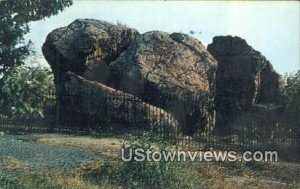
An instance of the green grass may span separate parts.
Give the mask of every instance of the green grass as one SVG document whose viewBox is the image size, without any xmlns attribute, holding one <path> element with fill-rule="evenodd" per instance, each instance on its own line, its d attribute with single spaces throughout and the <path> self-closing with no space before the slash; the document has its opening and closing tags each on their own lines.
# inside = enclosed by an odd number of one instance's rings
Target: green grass
<svg viewBox="0 0 300 189">
<path fill-rule="evenodd" d="M 87 162 L 75 165 L 69 168 L 63 168 L 59 167 L 38 171 L 33 171 L 24 163 L 9 157 L 5 159 L 5 177 L 0 179 L 0 188 L 9 189 L 18 188 L 16 189 L 53 188 L 63 188 L 67 189 L 75 188 L 79 189 L 124 188 L 176 188 L 192 188 L 234 189 L 247 188 L 251 189 L 262 188 L 271 188 L 270 183 L 265 181 L 275 180 L 283 183 L 284 188 L 300 188 L 300 167 L 286 164 L 274 163 L 263 163 L 223 162 L 166 162 L 162 161 L 156 162 L 150 162 L 146 161 L 140 162 L 131 161 L 127 162 L 123 162 L 119 156 L 107 156 L 107 160 L 100 160 Z M 129 144 L 132 148 L 140 147 L 146 149 L 153 148 L 165 150 L 174 147 L 169 144 L 164 143 L 160 141 L 150 142 L 145 139 L 138 139 Z"/>
<path fill-rule="evenodd" d="M 110 161 L 93 161 L 80 164 L 67 169 L 59 168 L 53 168 L 37 172 L 23 171 L 12 169 L 8 170 L 6 176 L 0 180 L 0 188 L 22 188 L 26 189 L 37 188 L 78 188 L 87 189 L 92 188 L 96 189 L 101 188 L 217 188 L 233 189 L 246 188 L 271 188 L 269 184 L 262 182 L 262 178 L 271 177 L 278 174 L 277 179 L 285 179 L 289 174 L 290 178 L 284 188 L 300 188 L 300 183 L 292 179 L 297 177 L 296 172 L 292 173 L 289 169 L 276 168 L 265 165 L 255 165 L 209 162 L 211 163 L 197 162 L 173 162 L 166 164 L 162 163 L 152 164 L 145 162 L 138 164 L 134 164 L 131 162 L 124 162 L 117 158 L 115 158 Z"/>
</svg>

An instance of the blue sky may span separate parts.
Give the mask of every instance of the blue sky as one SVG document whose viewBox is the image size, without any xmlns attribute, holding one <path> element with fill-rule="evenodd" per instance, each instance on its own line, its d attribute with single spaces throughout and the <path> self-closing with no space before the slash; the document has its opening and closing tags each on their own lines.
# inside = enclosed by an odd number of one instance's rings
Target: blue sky
<svg viewBox="0 0 300 189">
<path fill-rule="evenodd" d="M 295 71 L 300 69 L 300 37 L 300 3 L 297 1 L 290 2 L 278 1 L 254 1 L 250 2 L 238 1 L 214 1 L 210 2 L 206 1 L 123 1 L 91 1 L 83 0 L 81 1 L 74 1 L 73 5 L 57 15 L 43 20 L 30 23 L 31 32 L 26 35 L 26 39 L 31 39 L 37 52 L 38 61 L 43 65 L 47 65 L 41 54 L 41 47 L 48 33 L 58 27 L 66 26 L 77 18 L 91 18 L 103 20 L 115 23 L 118 21 L 129 26 L 137 29 L 142 33 L 153 30 L 159 30 L 169 32 L 182 32 L 188 34 L 191 30 L 195 31 L 194 37 L 199 39 L 206 46 L 211 43 L 214 36 L 223 35 L 228 35 L 239 36 L 247 40 L 248 44 L 261 52 L 273 65 L 276 70 L 282 74 Z"/>
</svg>

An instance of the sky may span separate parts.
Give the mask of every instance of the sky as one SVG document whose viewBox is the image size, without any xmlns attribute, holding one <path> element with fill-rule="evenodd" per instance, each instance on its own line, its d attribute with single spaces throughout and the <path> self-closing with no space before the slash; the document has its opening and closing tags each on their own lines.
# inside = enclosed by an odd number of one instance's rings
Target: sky
<svg viewBox="0 0 300 189">
<path fill-rule="evenodd" d="M 282 74 L 289 72 L 293 72 L 300 69 L 300 5 L 299 1 L 246 1 L 152 1 L 91 1 L 83 0 L 79 1 L 74 1 L 73 5 L 57 15 L 46 19 L 29 23 L 31 32 L 24 37 L 32 41 L 37 54 L 35 58 L 41 65 L 48 65 L 41 54 L 41 48 L 46 38 L 47 34 L 56 28 L 65 26 L 69 24 L 77 18 L 89 18 L 103 20 L 114 23 L 121 22 L 129 27 L 136 28 L 141 33 L 154 30 L 158 30 L 168 32 L 181 32 L 189 34 L 198 39 L 206 46 L 211 43 L 214 36 L 222 36 L 226 35 L 239 36 L 243 38 L 255 49 L 261 52 L 272 64 L 276 71 Z M 196 32 L 192 35 L 190 31 Z"/>
</svg>

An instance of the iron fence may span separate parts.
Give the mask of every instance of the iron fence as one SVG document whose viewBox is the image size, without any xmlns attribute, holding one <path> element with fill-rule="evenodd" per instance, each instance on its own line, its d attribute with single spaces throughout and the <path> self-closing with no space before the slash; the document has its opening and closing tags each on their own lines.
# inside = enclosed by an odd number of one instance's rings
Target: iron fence
<svg viewBox="0 0 300 189">
<path fill-rule="evenodd" d="M 287 160 L 299 161 L 300 157 L 300 153 L 299 134 L 292 128 L 276 126 L 268 127 L 264 127 L 257 125 L 235 128 L 230 133 L 216 134 L 213 131 L 213 122 L 212 117 L 202 118 L 213 110 L 209 101 L 208 96 L 202 95 L 183 96 L 180 100 L 176 100 L 170 95 L 161 96 L 161 100 L 169 100 L 169 103 L 165 103 L 163 107 L 155 106 L 151 104 L 146 100 L 129 94 L 113 95 L 104 94 L 100 99 L 96 99 L 89 94 L 80 94 L 67 93 L 62 96 L 60 105 L 64 107 L 58 107 L 57 96 L 53 91 L 46 92 L 43 99 L 44 109 L 44 117 L 35 118 L 13 117 L 6 115 L 0 115 L 0 129 L 4 130 L 28 132 L 57 132 L 82 134 L 101 133 L 114 130 L 131 131 L 136 134 L 140 133 L 135 131 L 152 132 L 157 138 L 175 141 L 177 146 L 180 146 L 185 149 L 196 150 L 206 150 L 210 149 L 246 151 L 247 150 L 253 151 L 260 150 L 276 150 L 279 154 L 279 158 Z M 170 127 L 176 127 L 176 131 L 170 134 Z M 183 130 L 190 127 L 194 128 L 185 132 Z"/>
</svg>

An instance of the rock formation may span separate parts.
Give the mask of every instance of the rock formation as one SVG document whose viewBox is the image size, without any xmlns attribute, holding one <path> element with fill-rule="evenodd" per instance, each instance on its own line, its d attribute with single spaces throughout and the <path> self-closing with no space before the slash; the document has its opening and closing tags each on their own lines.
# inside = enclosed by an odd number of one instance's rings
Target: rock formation
<svg viewBox="0 0 300 189">
<path fill-rule="evenodd" d="M 55 76 L 55 80 L 57 84 L 61 83 L 60 79 L 63 74 L 70 71 L 81 76 L 83 75 L 91 69 L 97 64 L 102 64 L 104 67 L 116 58 L 124 51 L 126 50 L 138 34 L 137 30 L 112 24 L 108 22 L 90 19 L 77 19 L 68 26 L 56 29 L 48 35 L 42 49 L 43 54 L 50 65 Z"/>
<path fill-rule="evenodd" d="M 217 63 L 212 56 L 208 53 L 203 45 L 197 40 L 187 35 L 179 33 L 168 34 L 168 33 L 157 31 L 148 32 L 137 37 L 130 47 L 115 60 L 110 65 L 110 76 L 108 81 L 101 81 L 113 87 L 118 88 L 123 91 L 126 91 L 146 99 L 151 93 L 155 93 L 156 96 L 167 94 L 173 94 L 179 98 L 184 94 L 190 94 L 202 92 L 210 93 L 214 91 L 215 72 L 217 67 Z M 150 102 L 155 103 L 158 99 L 153 98 Z"/>
<path fill-rule="evenodd" d="M 110 65 L 110 72 L 108 80 L 103 82 L 113 87 L 130 93 L 140 97 L 150 103 L 171 111 L 181 121 L 181 125 L 185 126 L 184 130 L 188 133 L 193 131 L 188 131 L 192 127 L 190 119 L 195 119 L 196 114 L 198 118 L 205 116 L 206 121 L 202 122 L 205 124 L 213 122 L 213 112 L 209 112 L 208 109 L 202 109 L 197 113 L 197 109 L 190 111 L 189 115 L 186 110 L 192 108 L 184 104 L 179 104 L 183 101 L 191 101 L 194 94 L 198 95 L 197 100 L 202 101 L 202 104 L 198 104 L 199 111 L 202 105 L 206 107 L 207 103 L 213 100 L 215 89 L 215 72 L 217 68 L 217 63 L 213 57 L 208 53 L 203 45 L 197 40 L 184 34 L 178 33 L 169 34 L 164 32 L 154 31 L 139 35 L 131 46 L 114 61 Z M 207 98 L 199 99 L 199 94 L 207 94 Z M 166 96 L 172 98 L 164 98 Z"/>
<path fill-rule="evenodd" d="M 199 41 L 187 35 L 179 33 L 170 34 L 158 31 L 149 32 L 140 35 L 136 30 L 115 25 L 107 22 L 85 19 L 76 20 L 67 27 L 59 28 L 49 34 L 43 46 L 43 52 L 54 73 L 57 86 L 64 86 L 63 74 L 70 71 L 89 80 L 96 81 L 108 86 L 134 95 L 153 105 L 163 108 L 172 112 L 176 118 L 181 120 L 181 125 L 186 125 L 184 122 L 191 117 L 205 117 L 203 123 L 213 122 L 213 112 L 208 109 L 207 105 L 192 104 L 197 107 L 188 107 L 180 103 L 195 95 L 202 96 L 206 96 L 203 103 L 212 102 L 215 90 L 215 74 L 217 67 L 217 62 Z M 185 109 L 189 109 L 191 111 L 186 115 Z M 64 87 L 60 90 L 64 91 Z"/>
<path fill-rule="evenodd" d="M 282 99 L 280 83 L 280 77 L 274 70 L 268 60 L 259 52 L 255 50 L 244 40 L 238 37 L 215 37 L 209 46 L 207 51 L 200 41 L 190 36 L 180 33 L 169 34 L 165 32 L 155 31 L 139 34 L 137 30 L 98 20 L 84 19 L 78 19 L 67 26 L 54 30 L 48 35 L 42 49 L 44 54 L 52 69 L 55 76 L 55 82 L 61 99 L 71 85 L 73 90 L 85 90 L 94 94 L 95 101 L 93 105 L 95 114 L 100 114 L 101 107 L 108 102 L 100 103 L 102 94 L 106 94 L 110 91 L 116 91 L 109 94 L 124 93 L 126 98 L 137 98 L 143 101 L 143 104 L 163 111 L 162 117 L 173 116 L 189 135 L 195 131 L 195 127 L 206 128 L 214 125 L 214 106 L 217 113 L 217 125 L 225 128 L 237 115 L 250 109 L 255 104 L 279 104 Z M 84 95 L 80 95 L 76 102 L 78 111 L 85 111 L 88 115 Z M 149 114 L 141 104 L 140 108 L 141 118 Z M 65 108 L 70 105 L 69 101 L 64 101 Z M 124 112 L 119 108 L 119 113 L 124 116 Z M 70 71 L 75 74 L 66 73 Z M 156 122 L 151 120 L 146 122 Z M 112 105 L 113 101 L 108 103 Z"/>
<path fill-rule="evenodd" d="M 93 121 L 93 123 L 106 124 L 105 121 L 114 120 L 113 123 L 118 123 L 118 121 L 123 124 L 127 124 L 131 126 L 135 126 L 138 123 L 146 128 L 150 128 L 154 130 L 163 130 L 169 134 L 175 134 L 178 126 L 178 123 L 174 117 L 169 113 L 160 108 L 153 106 L 130 94 L 122 92 L 106 86 L 100 83 L 87 80 L 71 72 L 64 73 L 64 86 L 65 90 L 71 91 L 72 95 L 66 97 L 64 102 L 67 102 L 64 107 L 66 118 L 71 114 L 70 118 L 72 122 L 76 122 L 84 126 L 86 126 L 88 122 Z M 74 108 L 78 111 L 74 114 Z M 87 120 L 92 117 L 95 120 Z"/>
<path fill-rule="evenodd" d="M 247 110 L 254 104 L 265 103 L 280 103 L 282 99 L 280 80 L 280 75 L 275 72 L 270 63 L 261 53 L 255 50 L 250 46 L 249 46 L 245 40 L 238 37 L 227 36 L 221 37 L 214 37 L 212 44 L 208 45 L 208 51 L 218 60 L 218 68 L 216 76 L 216 90 L 215 105 L 216 107 L 217 125 L 224 127 L 230 122 L 233 121 L 234 117 Z"/>
</svg>

